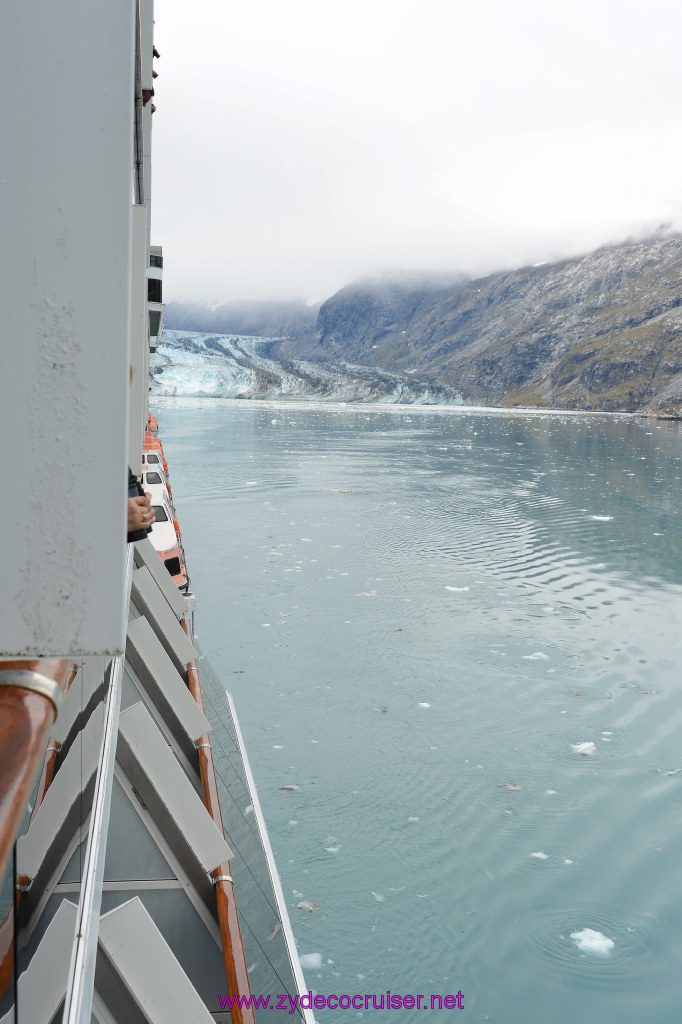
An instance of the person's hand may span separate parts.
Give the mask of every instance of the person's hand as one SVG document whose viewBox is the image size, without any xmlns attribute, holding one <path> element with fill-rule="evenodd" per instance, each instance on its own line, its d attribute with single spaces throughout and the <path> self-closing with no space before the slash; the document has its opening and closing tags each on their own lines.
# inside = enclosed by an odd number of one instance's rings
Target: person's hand
<svg viewBox="0 0 682 1024">
<path fill-rule="evenodd" d="M 151 495 L 148 491 L 144 496 L 139 496 L 132 498 L 128 498 L 127 513 L 127 530 L 129 533 L 134 531 L 151 527 L 155 520 L 155 515 L 151 503 Z"/>
</svg>

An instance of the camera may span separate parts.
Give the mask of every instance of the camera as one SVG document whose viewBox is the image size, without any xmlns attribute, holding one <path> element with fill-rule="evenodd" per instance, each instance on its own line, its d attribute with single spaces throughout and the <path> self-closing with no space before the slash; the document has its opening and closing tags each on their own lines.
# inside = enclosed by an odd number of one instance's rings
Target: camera
<svg viewBox="0 0 682 1024">
<path fill-rule="evenodd" d="M 128 467 L 128 497 L 132 498 L 140 496 L 144 496 L 144 491 L 141 485 L 139 478 L 135 476 Z M 132 531 L 127 533 L 127 542 L 130 543 L 145 539 L 151 531 L 150 527 Z"/>
</svg>

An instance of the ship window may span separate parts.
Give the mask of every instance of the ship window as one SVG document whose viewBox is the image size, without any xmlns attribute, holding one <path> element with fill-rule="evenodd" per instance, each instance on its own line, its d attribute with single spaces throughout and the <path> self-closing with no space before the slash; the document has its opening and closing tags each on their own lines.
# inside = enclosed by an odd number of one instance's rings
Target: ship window
<svg viewBox="0 0 682 1024">
<path fill-rule="evenodd" d="M 149 453 L 146 458 L 147 458 L 147 462 L 150 464 L 158 464 L 159 460 L 158 455 L 150 453 Z"/>
<path fill-rule="evenodd" d="M 161 484 L 162 480 L 160 474 L 157 472 L 148 472 L 146 475 L 146 482 L 149 484 Z"/>
<path fill-rule="evenodd" d="M 162 282 L 160 279 L 148 278 L 148 301 L 162 303 Z"/>
<path fill-rule="evenodd" d="M 150 336 L 154 338 L 158 337 L 160 329 L 161 319 L 161 311 L 149 310 L 149 322 Z"/>
<path fill-rule="evenodd" d="M 163 258 L 161 255 L 151 254 L 149 259 L 151 260 L 149 266 L 163 268 Z"/>
<path fill-rule="evenodd" d="M 180 564 L 179 557 L 172 557 L 164 561 L 166 568 L 171 576 L 178 575 L 180 572 Z"/>
<path fill-rule="evenodd" d="M 156 517 L 156 522 L 168 522 L 168 517 L 163 507 L 163 506 L 152 506 Z"/>
</svg>

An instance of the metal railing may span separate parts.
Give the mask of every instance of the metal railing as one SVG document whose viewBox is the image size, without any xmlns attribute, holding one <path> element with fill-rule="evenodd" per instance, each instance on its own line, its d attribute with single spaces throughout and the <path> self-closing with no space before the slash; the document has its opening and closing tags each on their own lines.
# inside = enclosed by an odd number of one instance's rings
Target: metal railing
<svg viewBox="0 0 682 1024">
<path fill-rule="evenodd" d="M 91 1019 L 104 868 L 119 724 L 124 656 L 117 656 L 109 667 L 109 684 L 105 707 L 104 730 L 96 778 L 79 903 L 76 918 L 76 927 L 67 986 L 62 1024 L 90 1024 Z M 132 577 L 133 546 L 128 544 L 125 592 L 129 601 Z"/>
</svg>

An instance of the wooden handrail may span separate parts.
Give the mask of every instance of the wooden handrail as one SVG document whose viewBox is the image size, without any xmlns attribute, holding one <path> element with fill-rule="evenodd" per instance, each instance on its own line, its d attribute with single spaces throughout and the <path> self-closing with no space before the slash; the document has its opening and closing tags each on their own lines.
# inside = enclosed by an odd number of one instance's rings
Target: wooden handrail
<svg viewBox="0 0 682 1024">
<path fill-rule="evenodd" d="M 13 974 L 14 962 L 14 919 L 24 893 L 18 887 L 15 891 L 15 897 L 0 924 L 0 1000 L 3 998 Z M 29 826 L 33 821 L 54 776 L 60 744 L 52 740 L 45 752 L 35 801 L 30 816 Z M 77 667 L 73 665 L 63 691 L 65 696 L 77 674 Z M 16 885 L 28 882 L 22 876 L 14 880 Z M 0 671 L 4 665 L 0 661 Z"/>
<path fill-rule="evenodd" d="M 229 996 L 251 996 L 250 987 L 229 861 L 213 871 L 227 982 Z M 197 743 L 201 779 L 205 806 L 223 836 L 224 832 L 215 770 L 209 736 L 205 733 Z M 204 707 L 199 674 L 195 662 L 190 662 L 187 667 L 187 679 L 190 692 L 203 713 Z M 242 1007 L 232 1004 L 231 1015 L 233 1024 L 255 1024 L 255 1016 L 252 1006 Z M 191 641 L 191 629 L 186 619 L 180 623 Z"/>
<path fill-rule="evenodd" d="M 56 715 L 55 705 L 49 697 L 21 686 L 3 685 L 0 689 L 0 880 L 3 875 L 17 833 L 21 825 L 45 744 Z M 34 672 L 54 681 L 65 694 L 75 675 L 71 661 L 66 659 L 40 659 L 42 660 L 0 661 L 0 672 Z M 0 924 L 0 1000 L 4 995 L 14 975 L 14 922 L 20 893 L 15 892 L 15 897 Z M 32 820 L 53 777 L 58 747 L 46 750 L 36 800 L 30 816 Z"/>
<path fill-rule="evenodd" d="M 3 877 L 9 856 L 24 815 L 30 794 L 56 713 L 55 705 L 49 697 L 32 689 L 11 684 L 0 686 L 0 877 Z M 10 672 L 36 673 L 57 684 L 63 693 L 72 664 L 69 659 L 0 661 L 0 674 L 8 673 L 5 679 L 11 679 Z"/>
</svg>

